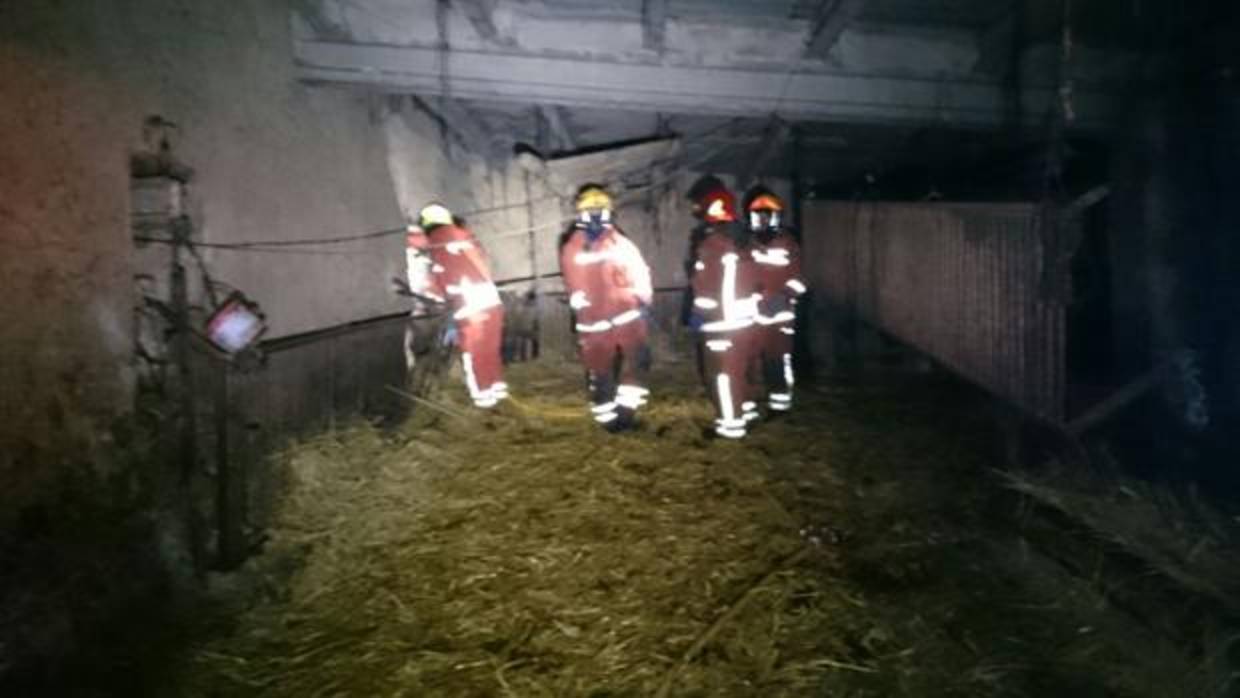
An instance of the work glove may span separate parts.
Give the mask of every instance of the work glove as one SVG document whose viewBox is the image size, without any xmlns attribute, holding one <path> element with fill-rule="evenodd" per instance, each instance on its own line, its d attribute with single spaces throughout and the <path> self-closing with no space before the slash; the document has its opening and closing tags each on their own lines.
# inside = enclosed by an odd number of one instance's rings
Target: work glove
<svg viewBox="0 0 1240 698">
<path fill-rule="evenodd" d="M 700 332 L 706 321 L 705 317 L 695 312 L 690 314 L 688 324 L 691 331 Z"/>
<path fill-rule="evenodd" d="M 653 321 L 653 311 L 649 303 L 640 302 L 638 308 L 640 314 L 642 319 L 648 321 Z"/>
</svg>

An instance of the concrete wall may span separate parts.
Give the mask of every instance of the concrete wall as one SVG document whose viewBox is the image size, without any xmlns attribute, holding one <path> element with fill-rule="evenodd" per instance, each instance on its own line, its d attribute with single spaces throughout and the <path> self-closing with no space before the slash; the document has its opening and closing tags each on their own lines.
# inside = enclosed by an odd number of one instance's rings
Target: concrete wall
<svg viewBox="0 0 1240 698">
<path fill-rule="evenodd" d="M 0 692 L 8 693 L 10 673 L 35 666 L 16 695 L 50 695 L 47 682 L 72 674 L 62 657 L 86 646 L 114 609 L 151 600 L 168 555 L 156 555 L 156 525 L 140 511 L 152 501 L 137 471 L 178 472 L 170 453 L 144 451 L 150 462 L 135 463 L 134 431 L 126 419 L 134 406 L 134 275 L 159 249 L 136 252 L 129 231 L 130 154 L 143 147 L 142 120 L 155 113 L 179 125 L 171 138 L 177 156 L 197 171 L 190 188 L 197 240 L 214 243 L 332 237 L 400 227 L 404 221 L 389 166 L 385 102 L 363 92 L 302 86 L 292 76 L 288 3 L 265 0 L 207 3 L 190 0 L 118 0 L 106 3 L 60 2 L 0 3 L 0 288 L 6 301 L 0 309 L 0 547 L 5 563 L 6 604 L 6 622 L 0 630 Z M 275 337 L 401 310 L 406 304 L 390 292 L 389 277 L 404 273 L 403 234 L 340 245 L 281 253 L 203 249 L 211 275 L 243 290 L 263 305 Z M 434 130 L 419 124 L 400 152 L 426 182 L 414 195 L 439 187 L 434 182 L 486 177 L 485 167 L 444 158 Z M 90 579 L 89 595 L 67 588 Z M 373 347 L 399 358 L 399 345 Z M 463 196 L 470 188 L 461 183 L 450 194 Z"/>
<path fill-rule="evenodd" d="M 5 456 L 0 471 L 5 493 L 16 493 L 34 466 L 19 463 L 52 446 L 82 417 L 97 425 L 129 409 L 133 258 L 128 227 L 128 154 L 141 146 L 142 118 L 157 113 L 179 125 L 173 140 L 177 156 L 197 171 L 191 187 L 198 238 L 213 243 L 336 236 L 399 226 L 402 221 L 387 166 L 386 145 L 375 100 L 362 93 L 306 87 L 293 81 L 286 5 L 256 0 L 224 6 L 188 1 L 127 0 L 111 3 L 7 3 L 0 10 L 0 132 L 0 219 L 6 248 L 0 262 L 7 303 L 0 313 L 1 375 L 6 393 L 0 427 Z M 401 309 L 402 303 L 390 293 L 387 278 L 403 271 L 402 238 L 396 237 L 295 253 L 266 253 L 207 250 L 203 253 L 214 276 L 244 290 L 266 308 L 273 337 Z M 439 160 L 419 158 L 422 169 L 443 167 Z M 81 423 L 82 439 L 98 432 Z"/>
<path fill-rule="evenodd" d="M 127 120 L 124 106 L 128 90 L 96 60 L 100 42 L 83 12 L 60 19 L 47 6 L 5 4 L 0 10 L 0 153 L 0 282 L 6 302 L 0 306 L 0 483 L 6 501 L 0 523 L 5 523 L 45 483 L 47 453 L 90 454 L 107 435 L 95 428 L 128 409 L 131 309 L 130 272 L 124 252 L 130 245 L 128 228 L 128 142 L 137 135 L 137 121 Z"/>
</svg>

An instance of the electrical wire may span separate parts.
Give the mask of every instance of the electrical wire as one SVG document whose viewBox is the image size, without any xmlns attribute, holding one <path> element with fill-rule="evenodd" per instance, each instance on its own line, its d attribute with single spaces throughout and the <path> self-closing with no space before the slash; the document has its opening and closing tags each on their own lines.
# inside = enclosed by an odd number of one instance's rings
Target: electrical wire
<svg viewBox="0 0 1240 698">
<path fill-rule="evenodd" d="M 205 265 L 198 249 L 321 256 L 369 256 L 383 252 L 379 250 L 324 250 L 303 248 L 377 239 L 407 234 L 408 225 L 358 234 L 327 237 L 261 241 L 249 240 L 226 242 L 192 241 L 187 244 L 206 280 Z M 671 174 L 623 192 L 616 198 L 627 202 L 637 195 L 661 186 L 680 176 L 681 172 L 709 160 L 712 155 L 708 152 L 693 159 L 677 161 Z M 484 243 L 525 236 L 532 232 L 562 227 L 571 223 L 572 218 L 566 217 L 553 223 L 504 231 L 479 236 Z M 558 195 L 548 195 L 519 203 L 505 204 L 466 211 L 459 213 L 462 219 L 516 209 L 560 199 Z M 682 146 L 702 141 L 742 121 L 742 117 L 734 117 L 706 130 L 681 139 Z M 173 239 L 140 235 L 133 238 L 136 242 L 161 244 L 176 244 Z M 651 166 L 643 165 L 621 172 L 615 178 L 621 181 Z M 203 283 L 209 288 L 215 283 L 213 279 Z"/>
<path fill-rule="evenodd" d="M 224 243 L 214 243 L 194 241 L 186 244 L 192 248 L 203 248 L 216 250 L 267 253 L 328 256 L 369 256 L 386 251 L 372 249 L 366 250 L 319 250 L 267 245 L 246 245 L 240 246 Z M 569 217 L 555 222 L 532 227 L 512 229 L 480 238 L 483 243 L 525 236 L 532 232 L 563 227 L 572 221 Z M 177 244 L 175 239 L 145 236 L 135 236 L 133 239 L 139 242 L 161 244 Z M 452 243 L 441 243 L 426 246 L 426 249 L 446 246 Z M 399 232 L 403 233 L 407 232 L 407 228 L 401 228 Z"/>
<path fill-rule="evenodd" d="M 218 300 L 215 291 L 215 286 L 219 283 L 212 278 L 204 261 L 199 251 L 191 244 L 187 244 L 188 250 L 196 265 L 199 271 L 200 279 L 208 300 L 213 308 L 218 306 Z"/>
<path fill-rule="evenodd" d="M 249 240 L 225 242 L 194 241 L 195 246 L 205 249 L 234 250 L 246 250 L 270 252 L 280 248 L 304 247 L 336 244 L 375 239 L 405 234 L 409 226 L 404 225 L 370 232 L 321 238 L 309 238 L 261 241 Z M 546 195 L 532 200 L 475 209 L 459 212 L 459 216 L 466 219 L 473 217 L 527 207 L 531 204 L 543 203 L 560 199 L 558 195 Z M 681 139 L 682 146 L 705 139 L 741 121 L 741 117 L 735 117 L 703 132 Z M 147 236 L 135 236 L 135 241 L 151 243 L 171 243 L 171 240 Z M 649 166 L 640 166 L 617 174 L 616 178 L 622 180 L 639 172 Z M 650 186 L 645 185 L 636 189 L 641 190 Z M 495 236 L 487 235 L 487 241 Z M 517 232 L 528 233 L 529 229 Z M 687 166 L 679 163 L 682 168 Z"/>
<path fill-rule="evenodd" d="M 194 245 L 206 249 L 271 251 L 277 248 L 298 247 L 336 244 L 381 238 L 407 233 L 407 226 L 396 227 L 364 233 L 323 238 L 310 238 L 286 240 L 220 242 L 195 241 Z M 499 205 L 462 212 L 458 215 L 465 218 L 524 207 L 531 203 L 539 203 L 560 198 L 556 196 L 544 196 L 529 202 Z M 134 236 L 135 241 L 153 243 L 172 243 L 170 239 L 142 236 Z"/>
</svg>

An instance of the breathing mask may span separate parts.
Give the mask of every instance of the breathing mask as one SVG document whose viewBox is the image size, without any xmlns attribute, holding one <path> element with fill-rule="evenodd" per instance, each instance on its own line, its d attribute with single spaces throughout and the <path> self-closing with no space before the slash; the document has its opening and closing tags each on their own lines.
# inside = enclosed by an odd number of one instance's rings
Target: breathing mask
<svg viewBox="0 0 1240 698">
<path fill-rule="evenodd" d="M 586 233 L 588 241 L 591 243 L 595 242 L 604 232 L 611 219 L 611 211 L 608 209 L 591 209 L 580 211 L 580 221 Z"/>
</svg>

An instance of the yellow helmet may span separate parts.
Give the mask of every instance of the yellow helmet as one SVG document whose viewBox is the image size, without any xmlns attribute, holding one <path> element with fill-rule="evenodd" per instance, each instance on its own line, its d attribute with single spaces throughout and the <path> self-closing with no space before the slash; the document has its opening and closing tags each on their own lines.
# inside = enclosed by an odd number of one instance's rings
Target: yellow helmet
<svg viewBox="0 0 1240 698">
<path fill-rule="evenodd" d="M 438 203 L 431 203 L 422 208 L 419 214 L 419 227 L 425 229 L 439 225 L 451 225 L 454 221 L 453 216 L 449 209 L 443 205 Z"/>
<path fill-rule="evenodd" d="M 576 211 L 598 210 L 600 209 L 609 210 L 613 209 L 613 202 L 611 197 L 601 186 L 595 185 L 585 185 L 578 193 L 576 200 Z"/>
</svg>

